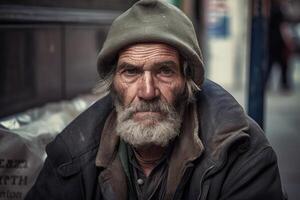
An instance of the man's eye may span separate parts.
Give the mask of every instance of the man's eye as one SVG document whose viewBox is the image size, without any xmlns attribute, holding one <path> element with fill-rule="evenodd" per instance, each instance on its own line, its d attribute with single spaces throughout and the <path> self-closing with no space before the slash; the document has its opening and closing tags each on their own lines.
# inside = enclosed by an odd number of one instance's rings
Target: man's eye
<svg viewBox="0 0 300 200">
<path fill-rule="evenodd" d="M 136 69 L 132 68 L 133 69 L 126 69 L 122 72 L 127 76 L 134 76 L 138 74 L 140 72 Z"/>
<path fill-rule="evenodd" d="M 160 74 L 164 75 L 165 76 L 170 76 L 174 74 L 174 71 L 168 67 L 163 67 L 161 68 L 160 69 Z"/>
</svg>

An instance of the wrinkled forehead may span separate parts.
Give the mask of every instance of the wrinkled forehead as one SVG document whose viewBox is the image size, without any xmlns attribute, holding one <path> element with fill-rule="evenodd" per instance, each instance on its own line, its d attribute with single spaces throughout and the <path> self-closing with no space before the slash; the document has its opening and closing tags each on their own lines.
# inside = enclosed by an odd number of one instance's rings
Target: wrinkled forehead
<svg viewBox="0 0 300 200">
<path fill-rule="evenodd" d="M 180 60 L 180 56 L 178 51 L 173 47 L 166 44 L 160 43 L 138 43 L 140 44 L 135 44 L 123 49 L 119 52 L 118 63 L 118 64 L 123 61 L 129 61 L 127 60 L 138 62 L 143 62 L 149 60 L 154 60 L 158 61 L 161 59 L 170 59 L 172 60 L 179 65 Z"/>
</svg>

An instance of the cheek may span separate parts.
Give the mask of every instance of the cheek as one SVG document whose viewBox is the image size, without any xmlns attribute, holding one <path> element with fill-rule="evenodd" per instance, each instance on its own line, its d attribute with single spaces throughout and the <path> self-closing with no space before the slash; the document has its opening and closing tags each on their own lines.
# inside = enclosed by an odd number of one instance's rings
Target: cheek
<svg viewBox="0 0 300 200">
<path fill-rule="evenodd" d="M 119 79 L 115 79 L 113 83 L 114 91 L 115 92 L 117 97 L 120 101 L 122 104 L 122 105 L 126 106 L 130 104 L 133 100 L 136 95 L 135 96 L 136 92 L 135 85 L 133 84 L 129 84 Z"/>
<path fill-rule="evenodd" d="M 175 80 L 169 83 L 167 83 L 161 84 L 160 88 L 162 96 L 164 97 L 167 102 L 173 104 L 175 102 L 176 98 L 182 94 L 183 94 L 185 84 L 184 83 L 183 79 L 178 79 L 180 80 Z"/>
</svg>

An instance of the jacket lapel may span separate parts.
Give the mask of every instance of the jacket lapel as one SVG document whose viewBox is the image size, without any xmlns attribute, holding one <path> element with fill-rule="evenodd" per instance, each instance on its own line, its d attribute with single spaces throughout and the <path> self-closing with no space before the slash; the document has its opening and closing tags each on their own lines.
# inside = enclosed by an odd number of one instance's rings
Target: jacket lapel
<svg viewBox="0 0 300 200">
<path fill-rule="evenodd" d="M 116 123 L 116 113 L 114 110 L 109 116 L 106 121 L 104 127 L 102 131 L 100 144 L 96 158 L 96 165 L 100 170 L 98 178 L 99 188 L 100 186 L 101 193 L 104 199 L 115 200 L 123 200 L 127 199 L 127 189 L 126 178 L 119 156 L 117 155 L 119 142 L 119 138 L 114 131 Z"/>
<path fill-rule="evenodd" d="M 93 159 L 90 158 L 90 160 L 87 165 L 86 164 L 84 168 L 82 168 L 82 185 L 84 189 L 84 194 L 85 198 L 83 199 L 98 200 L 101 198 L 100 188 L 98 186 L 98 180 L 99 170 L 95 165 L 95 156 L 97 152 L 96 149 L 95 149 L 92 154 L 93 155 Z"/>
<path fill-rule="evenodd" d="M 186 181 L 191 174 L 193 167 L 193 161 L 200 157 L 204 149 L 203 145 L 198 136 L 198 124 L 196 104 L 191 104 L 185 109 L 184 120 L 182 126 L 182 132 L 176 140 L 174 144 L 174 148 L 169 162 L 169 166 L 166 191 L 165 199 L 172 199 L 177 196 L 176 191 L 182 191 L 179 189 L 184 187 Z"/>
<path fill-rule="evenodd" d="M 101 172 L 98 178 L 99 185 L 101 192 L 102 195 L 105 200 L 126 200 L 127 198 L 127 188 L 126 179 L 120 160 L 118 156 L 116 156 L 113 162 L 105 169 Z"/>
</svg>

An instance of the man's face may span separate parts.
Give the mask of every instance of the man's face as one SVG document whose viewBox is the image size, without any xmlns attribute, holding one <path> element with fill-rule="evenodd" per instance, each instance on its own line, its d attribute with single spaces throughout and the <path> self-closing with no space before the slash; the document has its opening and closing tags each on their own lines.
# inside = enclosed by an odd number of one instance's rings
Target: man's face
<svg viewBox="0 0 300 200">
<path fill-rule="evenodd" d="M 175 107 L 175 103 L 184 90 L 185 84 L 185 80 L 181 72 L 179 54 L 174 48 L 164 44 L 137 44 L 127 48 L 120 52 L 116 71 L 113 82 L 114 90 L 118 96 L 116 105 L 119 119 L 119 126 L 124 125 L 119 132 L 124 132 L 130 129 L 134 132 L 138 129 L 137 137 L 142 137 L 144 129 L 148 129 L 143 135 L 159 136 L 160 133 L 162 137 L 170 133 L 163 133 L 160 129 L 164 130 L 169 129 L 169 132 L 176 132 L 180 127 L 180 122 L 178 112 Z M 149 138 L 143 140 L 152 141 Z M 156 133 L 152 131 L 156 129 Z"/>
<path fill-rule="evenodd" d="M 158 99 L 170 105 L 174 105 L 175 99 L 179 94 L 181 94 L 184 88 L 184 79 L 181 73 L 179 55 L 177 51 L 173 48 L 164 44 L 136 44 L 122 51 L 119 55 L 116 72 L 113 83 L 115 91 L 121 98 L 123 106 L 127 107 L 131 104 L 137 103 L 141 101 L 145 101 L 150 102 Z M 134 119 L 138 121 L 143 119 L 145 116 L 154 115 L 160 115 L 160 113 L 150 112 L 139 112 L 134 115 Z"/>
</svg>

